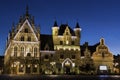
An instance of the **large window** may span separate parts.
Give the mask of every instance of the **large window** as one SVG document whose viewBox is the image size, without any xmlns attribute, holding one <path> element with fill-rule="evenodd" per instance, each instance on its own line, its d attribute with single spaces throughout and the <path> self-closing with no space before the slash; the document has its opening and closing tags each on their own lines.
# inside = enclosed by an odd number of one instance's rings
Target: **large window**
<svg viewBox="0 0 120 80">
<path fill-rule="evenodd" d="M 37 48 L 34 48 L 34 56 L 37 57 Z"/>
<path fill-rule="evenodd" d="M 21 47 L 21 56 L 25 55 L 24 54 L 24 47 Z"/>
<path fill-rule="evenodd" d="M 14 56 L 17 56 L 17 47 L 15 45 L 14 50 Z"/>
</svg>

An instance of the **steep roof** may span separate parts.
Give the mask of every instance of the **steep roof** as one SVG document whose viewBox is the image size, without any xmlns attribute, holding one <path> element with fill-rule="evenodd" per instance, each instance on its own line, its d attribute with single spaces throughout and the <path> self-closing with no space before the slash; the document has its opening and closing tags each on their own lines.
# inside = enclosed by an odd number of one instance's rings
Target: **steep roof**
<svg viewBox="0 0 120 80">
<path fill-rule="evenodd" d="M 66 24 L 61 24 L 60 29 L 59 27 L 58 35 L 63 35 L 64 32 L 67 26 L 68 26 L 69 29 L 72 36 L 75 36 L 75 34 L 73 30 Z"/>
<path fill-rule="evenodd" d="M 40 36 L 41 43 L 40 46 L 41 49 L 39 50 L 45 50 L 46 45 L 48 45 L 49 49 L 49 50 L 53 51 L 54 49 L 54 47 L 52 35 L 42 34 Z"/>
<path fill-rule="evenodd" d="M 96 50 L 96 47 L 101 43 L 97 43 L 94 45 L 88 45 L 88 42 L 84 42 L 86 43 L 80 46 L 81 48 L 81 56 L 84 56 L 84 52 L 87 46 L 90 51 L 92 57 L 93 52 L 95 52 Z"/>
</svg>

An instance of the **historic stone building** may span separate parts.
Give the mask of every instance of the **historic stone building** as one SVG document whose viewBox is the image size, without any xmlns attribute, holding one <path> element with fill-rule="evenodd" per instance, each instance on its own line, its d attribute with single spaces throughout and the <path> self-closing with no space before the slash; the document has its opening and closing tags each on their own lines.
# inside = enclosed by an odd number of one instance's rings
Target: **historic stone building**
<svg viewBox="0 0 120 80">
<path fill-rule="evenodd" d="M 5 63 L 4 67 L 5 67 L 4 71 L 5 73 L 14 74 L 24 74 L 28 73 L 37 74 L 39 73 L 40 61 L 40 33 L 38 28 L 37 30 L 34 24 L 34 19 L 33 17 L 29 15 L 28 10 L 26 10 L 26 14 L 25 15 L 20 17 L 19 23 L 15 26 L 13 25 L 12 29 L 9 34 L 8 37 L 6 47 L 5 56 L 4 65 Z"/>
<path fill-rule="evenodd" d="M 96 68 L 96 72 L 99 73 L 108 73 L 113 72 L 113 54 L 109 52 L 109 50 L 107 46 L 105 45 L 103 37 L 100 41 L 100 45 L 98 45 L 95 52 L 94 51 L 92 58 L 93 56 L 93 61 Z"/>
<path fill-rule="evenodd" d="M 80 59 L 80 35 L 81 27 L 80 29 L 78 22 L 76 25 L 73 31 L 67 24 L 61 24 L 60 27 L 58 26 L 56 21 L 55 20 L 54 26 L 52 28 L 52 35 L 41 35 L 41 47 L 42 47 L 40 52 L 41 54 L 41 62 L 42 72 L 49 73 L 51 72 L 59 74 L 64 74 L 64 73 L 68 74 L 72 72 L 74 72 L 79 73 Z"/>
<path fill-rule="evenodd" d="M 81 29 L 78 22 L 77 22 L 75 28 L 74 26 L 74 30 L 70 28 L 71 27 L 67 24 L 61 24 L 59 27 L 58 25 L 56 21 L 55 21 L 53 26 L 52 29 L 52 35 L 42 34 L 41 35 L 39 27 L 36 27 L 34 23 L 34 17 L 31 16 L 28 12 L 28 7 L 26 10 L 26 14 L 20 17 L 18 24 L 15 26 L 13 25 L 12 29 L 9 33 L 6 46 L 4 62 L 4 72 L 10 74 L 68 74 L 72 73 L 79 74 L 81 71 L 81 66 L 85 65 L 91 67 L 92 69 L 95 65 L 97 71 L 98 66 L 101 65 L 105 65 L 109 64 L 109 68 L 112 69 L 112 63 L 113 57 L 111 53 L 109 55 L 108 49 L 104 44 L 102 38 L 102 43 L 101 41 L 99 47 L 98 44 L 93 46 L 80 46 L 81 33 Z M 106 60 L 106 56 L 109 56 L 110 61 L 103 64 L 100 63 Z M 93 58 L 92 55 L 92 54 L 95 50 L 96 46 L 98 46 L 97 49 L 97 51 L 93 54 Z M 103 49 L 103 51 L 100 50 Z M 97 57 L 99 57 L 100 54 L 100 58 Z"/>
</svg>

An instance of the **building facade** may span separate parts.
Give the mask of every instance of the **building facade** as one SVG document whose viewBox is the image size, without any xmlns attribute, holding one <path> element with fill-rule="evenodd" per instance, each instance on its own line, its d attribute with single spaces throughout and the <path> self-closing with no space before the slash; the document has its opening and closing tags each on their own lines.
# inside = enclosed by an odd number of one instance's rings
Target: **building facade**
<svg viewBox="0 0 120 80">
<path fill-rule="evenodd" d="M 40 33 L 38 28 L 37 30 L 34 24 L 34 19 L 29 15 L 28 10 L 26 10 L 26 14 L 23 16 L 21 16 L 18 24 L 16 27 L 13 25 L 12 29 L 9 34 L 8 37 L 6 47 L 4 63 L 5 64 L 4 68 L 5 67 L 4 71 L 5 73 L 14 74 L 27 74 L 25 73 L 39 74 L 40 60 L 39 61 L 40 57 Z"/>
<path fill-rule="evenodd" d="M 93 61 L 96 68 L 96 72 L 99 73 L 109 73 L 113 72 L 113 59 L 114 61 L 113 55 L 114 54 L 110 53 L 108 47 L 105 45 L 103 37 L 100 41 L 100 46 L 99 44 L 96 48 L 96 51 L 94 52 L 92 58 L 93 56 Z"/>
<path fill-rule="evenodd" d="M 97 58 L 96 54 L 97 54 L 99 50 L 99 46 L 103 45 L 105 44 L 101 42 L 101 43 L 97 48 L 97 53 L 96 51 L 93 55 L 93 60 L 91 55 L 94 51 L 94 49 L 89 46 L 85 47 L 85 49 L 81 49 L 84 48 L 80 46 L 81 33 L 81 29 L 78 22 L 77 22 L 75 27 L 72 30 L 68 24 L 61 24 L 59 27 L 56 20 L 52 28 L 52 35 L 42 34 L 41 35 L 39 27 L 35 26 L 34 19 L 28 12 L 28 7 L 26 10 L 26 14 L 20 17 L 19 22 L 17 25 L 17 26 L 12 25 L 12 29 L 9 33 L 7 40 L 6 48 L 5 52 L 4 65 L 4 72 L 10 74 L 69 74 L 73 73 L 76 74 L 80 74 L 81 72 L 81 66 L 87 65 L 86 66 L 88 67 L 89 65 L 92 69 L 95 65 L 97 68 L 100 63 L 97 62 Z M 112 69 L 112 65 L 111 65 L 113 58 L 112 54 L 110 54 L 110 59 L 109 64 L 110 69 Z M 104 57 L 105 59 L 107 54 L 105 53 Z M 80 56 L 84 54 L 84 58 L 83 58 Z M 101 61 L 103 61 L 103 58 L 101 58 Z M 106 46 L 105 49 L 103 51 L 106 49 L 108 49 Z M 103 63 L 106 64 L 107 66 L 107 63 Z M 95 47 L 97 46 L 92 46 Z M 90 51 L 89 49 L 90 47 Z"/>
</svg>

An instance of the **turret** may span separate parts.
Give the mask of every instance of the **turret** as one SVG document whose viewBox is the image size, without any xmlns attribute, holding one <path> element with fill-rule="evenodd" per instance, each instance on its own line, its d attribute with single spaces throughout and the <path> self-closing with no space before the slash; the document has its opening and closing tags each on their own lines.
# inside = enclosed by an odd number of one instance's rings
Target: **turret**
<svg viewBox="0 0 120 80">
<path fill-rule="evenodd" d="M 52 34 L 53 36 L 57 36 L 58 34 L 59 26 L 58 28 L 57 21 L 55 21 L 53 26 L 52 29 Z"/>
<path fill-rule="evenodd" d="M 76 26 L 74 29 L 75 35 L 80 38 L 81 36 L 80 31 L 81 33 L 81 29 L 78 22 L 77 21 Z"/>
</svg>

